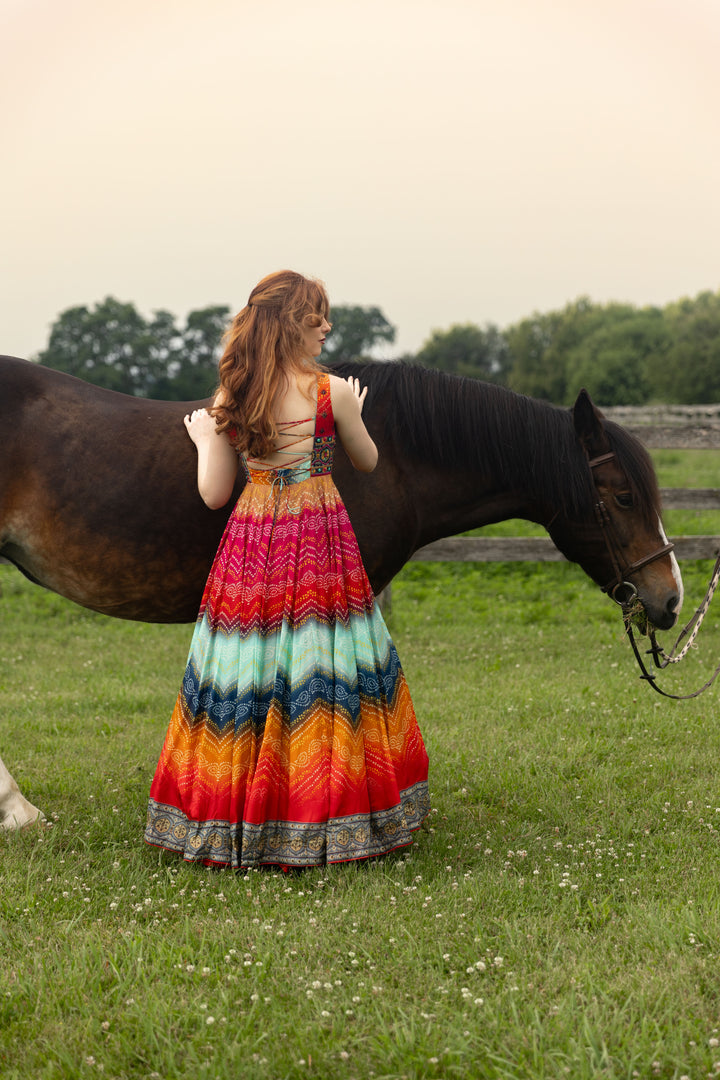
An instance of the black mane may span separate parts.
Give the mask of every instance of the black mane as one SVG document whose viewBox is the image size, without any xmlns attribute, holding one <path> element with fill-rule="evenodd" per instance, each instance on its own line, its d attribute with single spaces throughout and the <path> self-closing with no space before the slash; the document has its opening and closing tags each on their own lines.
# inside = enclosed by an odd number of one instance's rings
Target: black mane
<svg viewBox="0 0 720 1080">
<path fill-rule="evenodd" d="M 575 435 L 571 411 L 486 382 L 449 374 L 406 361 L 372 362 L 334 364 L 330 370 L 340 375 L 356 374 L 369 388 L 364 413 L 369 416 L 375 402 L 386 409 L 386 433 L 416 461 L 433 461 L 441 467 L 455 469 L 465 466 L 496 476 L 499 485 L 527 490 L 571 516 L 588 514 L 594 501 L 594 488 L 583 450 Z M 617 424 L 604 419 L 607 438 L 629 480 L 631 492 L 649 522 L 659 514 L 660 500 L 655 472 L 648 454 L 637 440 Z"/>
</svg>

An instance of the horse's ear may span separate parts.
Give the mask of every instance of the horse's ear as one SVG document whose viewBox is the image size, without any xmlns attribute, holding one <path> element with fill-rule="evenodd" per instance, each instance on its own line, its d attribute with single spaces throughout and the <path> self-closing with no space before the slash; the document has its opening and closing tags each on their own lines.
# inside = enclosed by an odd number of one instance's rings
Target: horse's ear
<svg viewBox="0 0 720 1080">
<path fill-rule="evenodd" d="M 590 457 L 596 456 L 601 453 L 606 451 L 609 445 L 605 434 L 603 422 L 603 414 L 595 407 L 585 387 L 579 393 L 572 410 L 575 432 L 580 442 Z"/>
</svg>

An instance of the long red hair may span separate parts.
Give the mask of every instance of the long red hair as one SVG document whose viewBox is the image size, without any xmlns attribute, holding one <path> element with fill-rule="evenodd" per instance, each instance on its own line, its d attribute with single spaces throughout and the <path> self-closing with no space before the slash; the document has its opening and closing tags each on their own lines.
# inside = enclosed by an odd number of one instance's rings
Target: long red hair
<svg viewBox="0 0 720 1080">
<path fill-rule="evenodd" d="M 305 329 L 319 326 L 329 315 L 328 298 L 323 284 L 293 271 L 284 270 L 267 275 L 252 290 L 247 305 L 237 314 L 225 336 L 225 347 L 219 363 L 218 403 L 210 411 L 215 417 L 219 431 L 230 431 L 233 444 L 239 451 L 261 459 L 273 452 L 278 432 L 273 417 L 273 408 L 278 394 L 290 375 L 325 370 L 313 357 L 307 355 L 304 340 Z"/>
</svg>

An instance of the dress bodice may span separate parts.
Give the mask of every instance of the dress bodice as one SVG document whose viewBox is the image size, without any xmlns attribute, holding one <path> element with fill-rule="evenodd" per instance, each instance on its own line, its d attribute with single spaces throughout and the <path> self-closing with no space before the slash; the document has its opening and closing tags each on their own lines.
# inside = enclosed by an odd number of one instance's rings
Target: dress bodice
<svg viewBox="0 0 720 1080">
<path fill-rule="evenodd" d="M 243 454 L 242 461 L 248 481 L 255 484 L 273 485 L 280 481 L 284 484 L 292 484 L 301 482 L 311 476 L 319 476 L 331 473 L 333 464 L 335 437 L 335 430 L 330 388 L 330 376 L 324 372 L 318 377 L 317 398 L 312 452 L 300 463 L 282 467 L 255 467 L 249 464 Z"/>
</svg>

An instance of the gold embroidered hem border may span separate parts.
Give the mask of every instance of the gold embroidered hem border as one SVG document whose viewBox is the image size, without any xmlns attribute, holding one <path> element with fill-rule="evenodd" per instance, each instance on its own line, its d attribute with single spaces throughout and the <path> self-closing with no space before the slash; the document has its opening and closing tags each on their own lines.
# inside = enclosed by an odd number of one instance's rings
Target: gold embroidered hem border
<svg viewBox="0 0 720 1080">
<path fill-rule="evenodd" d="M 427 782 L 423 781 L 402 792 L 400 805 L 385 811 L 355 815 L 318 823 L 268 821 L 258 825 L 245 822 L 233 823 L 219 821 L 193 822 L 174 807 L 150 801 L 145 838 L 149 844 L 181 853 L 185 860 L 228 865 L 239 869 L 265 865 L 314 866 L 379 856 L 409 844 L 431 808 Z"/>
</svg>

